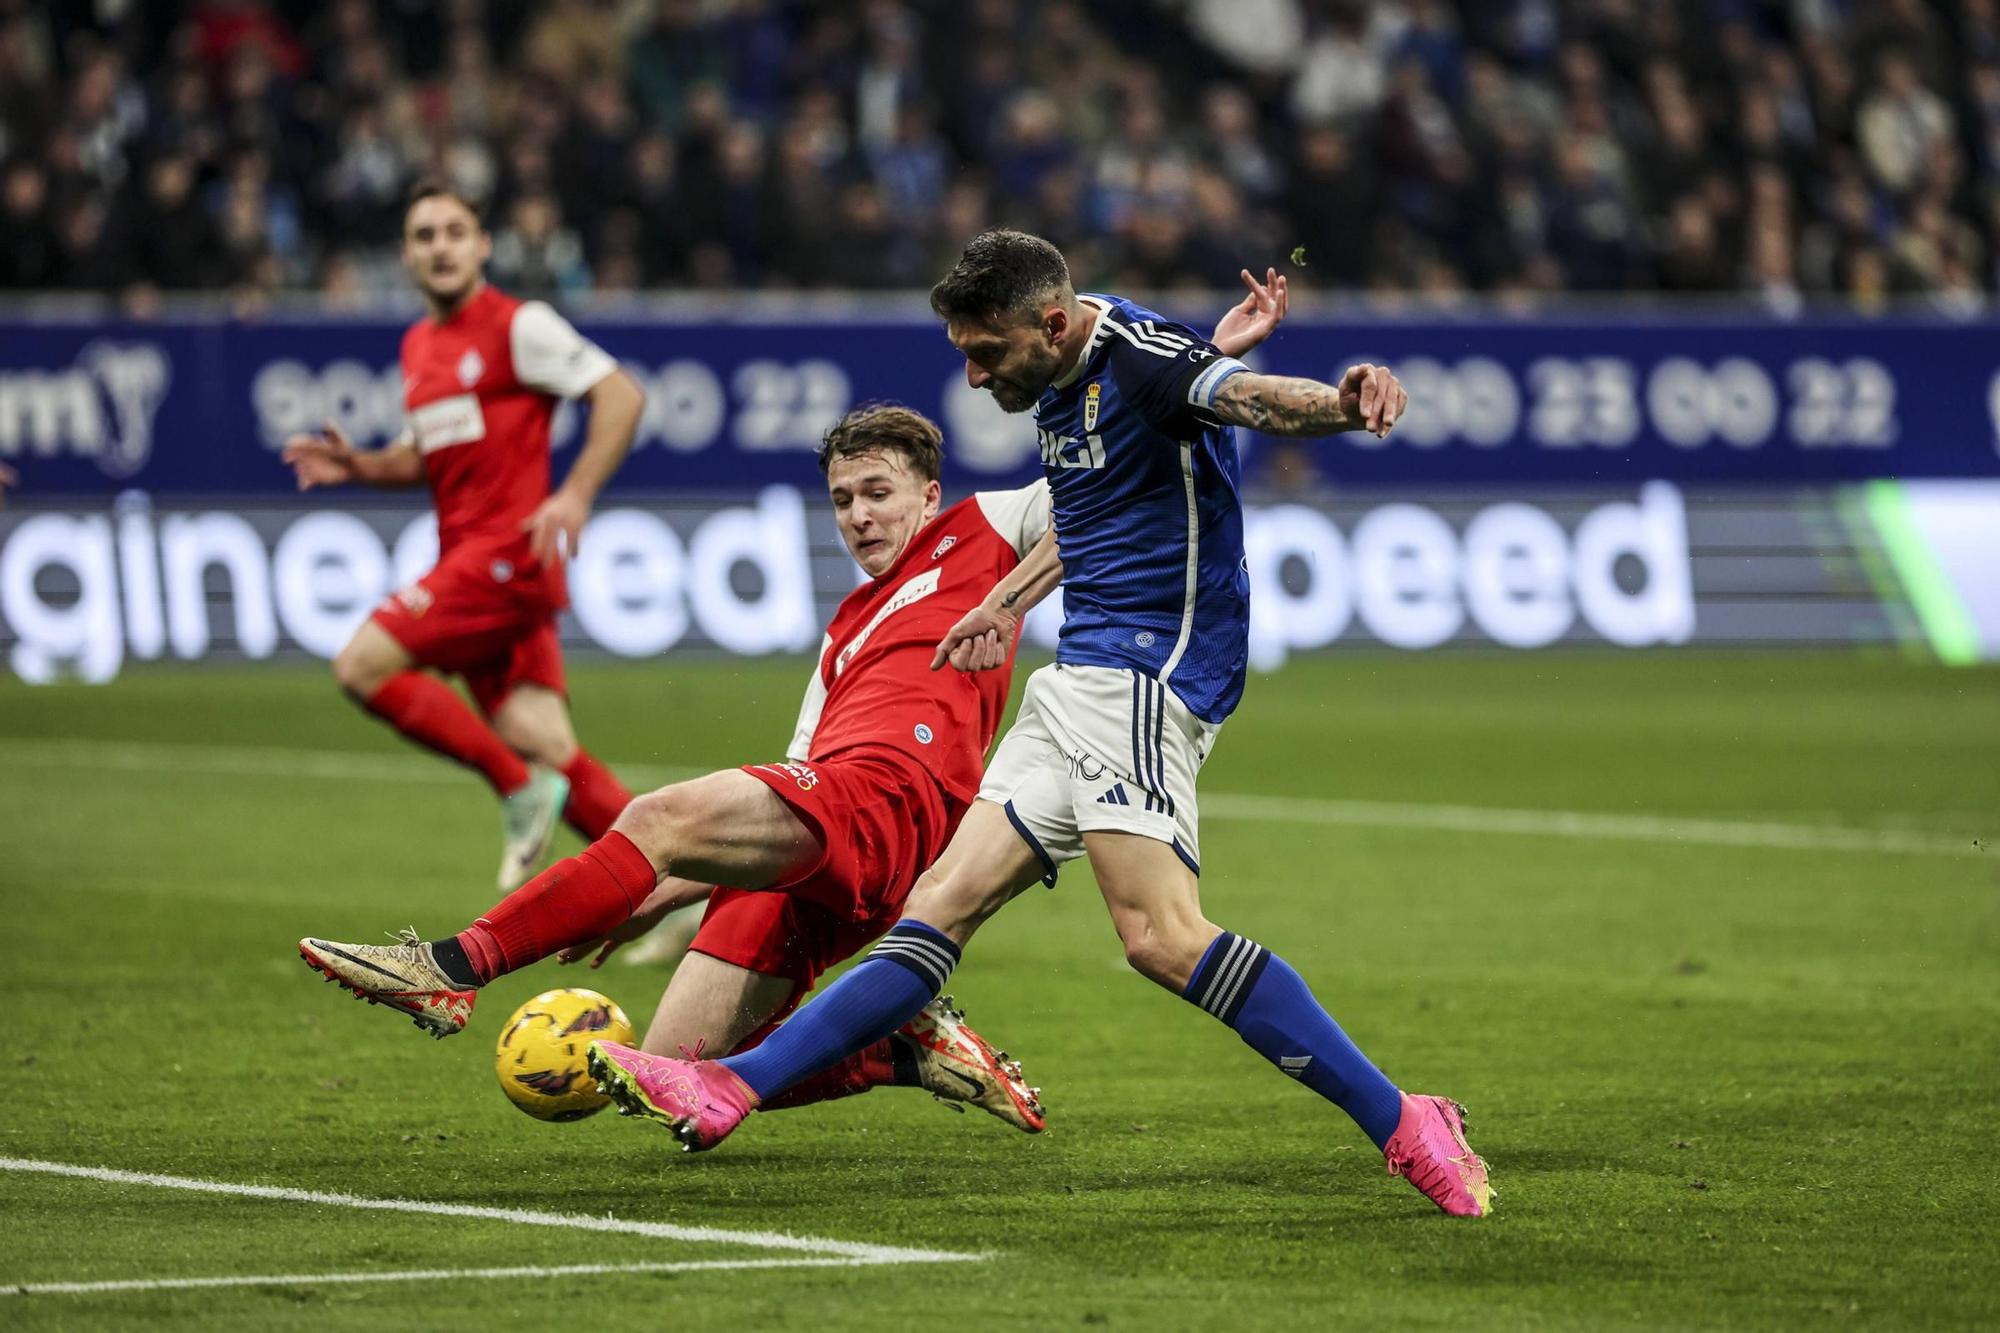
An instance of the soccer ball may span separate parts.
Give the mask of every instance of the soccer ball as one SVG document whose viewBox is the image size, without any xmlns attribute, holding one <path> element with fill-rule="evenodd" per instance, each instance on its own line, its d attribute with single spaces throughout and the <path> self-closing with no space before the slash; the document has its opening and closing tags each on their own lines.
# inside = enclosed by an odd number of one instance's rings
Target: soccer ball
<svg viewBox="0 0 2000 1333">
<path fill-rule="evenodd" d="M 539 1120 L 565 1122 L 588 1117 L 609 1104 L 609 1098 L 597 1092 L 587 1070 L 585 1056 L 590 1043 L 599 1039 L 633 1045 L 636 1035 L 626 1015 L 614 1002 L 593 990 L 572 988 L 547 991 L 524 1003 L 506 1023 L 496 1047 L 496 1071 L 503 1091 L 518 1108 Z"/>
</svg>

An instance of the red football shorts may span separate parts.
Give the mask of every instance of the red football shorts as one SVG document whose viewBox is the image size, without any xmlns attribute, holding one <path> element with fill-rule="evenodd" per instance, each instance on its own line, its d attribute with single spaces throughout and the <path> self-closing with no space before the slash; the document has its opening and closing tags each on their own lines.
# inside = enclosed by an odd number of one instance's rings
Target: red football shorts
<svg viewBox="0 0 2000 1333">
<path fill-rule="evenodd" d="M 460 549 L 447 555 L 417 582 L 394 593 L 370 617 L 410 653 L 418 665 L 462 676 L 478 705 L 490 716 L 517 685 L 531 684 L 565 693 L 565 678 L 555 619 L 565 600 L 561 571 L 521 572 L 505 552 Z"/>
<path fill-rule="evenodd" d="M 818 835 L 823 849 L 820 862 L 790 882 L 759 891 L 717 887 L 690 948 L 746 969 L 795 979 L 794 1003 L 824 971 L 852 956 L 896 922 L 918 875 L 942 852 L 965 809 L 949 799 L 915 759 L 887 747 L 861 747 L 824 761 L 747 766 L 742 770 L 766 784 Z"/>
</svg>

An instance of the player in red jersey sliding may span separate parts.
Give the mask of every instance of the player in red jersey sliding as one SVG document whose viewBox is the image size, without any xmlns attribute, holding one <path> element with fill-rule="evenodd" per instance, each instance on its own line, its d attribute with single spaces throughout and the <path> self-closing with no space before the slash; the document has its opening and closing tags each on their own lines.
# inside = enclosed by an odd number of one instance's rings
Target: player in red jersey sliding
<svg viewBox="0 0 2000 1333">
<path fill-rule="evenodd" d="M 454 938 L 366 946 L 308 938 L 299 943 L 305 961 L 356 994 L 398 1010 L 438 1037 L 463 1029 L 481 984 L 555 953 L 572 959 L 641 933 L 667 911 L 712 892 L 700 930 L 667 989 L 644 1046 L 651 1052 L 700 1048 L 718 1054 L 755 1046 L 801 999 L 821 972 L 856 952 L 893 922 L 917 875 L 947 841 L 976 792 L 1009 690 L 1013 644 L 983 646 L 995 671 L 933 672 L 936 642 L 1025 556 L 1057 568 L 1051 544 L 1036 545 L 1048 527 L 1047 484 L 978 495 L 940 512 L 940 431 L 908 408 L 874 405 L 853 411 L 829 432 L 820 457 L 844 541 L 869 578 L 834 614 L 785 761 L 720 772 L 636 798 L 610 833 L 578 856 L 557 863 Z M 797 1106 L 893 1083 L 923 1086 L 945 1102 L 970 1102 L 1031 1133 L 1045 1124 L 1036 1091 L 940 997 L 900 1031 L 799 1084 L 767 1107 Z M 1242 352 L 1262 341 L 1283 316 L 1283 280 L 1255 283 L 1217 330 L 1217 342 Z"/>
<path fill-rule="evenodd" d="M 633 379 L 545 303 L 512 299 L 483 280 L 492 242 L 469 203 L 445 186 L 426 182 L 413 191 L 405 218 L 403 260 L 429 311 L 406 332 L 400 349 L 408 428 L 380 451 L 356 451 L 337 429 L 289 440 L 283 454 L 303 489 L 350 482 L 386 487 L 430 486 L 438 516 L 439 554 L 436 567 L 380 605 L 333 661 L 334 676 L 350 696 L 413 741 L 479 771 L 502 800 L 505 834 L 498 888 L 511 892 L 539 867 L 560 817 L 589 841 L 604 836 L 631 794 L 577 742 L 568 713 L 555 616 L 568 603 L 563 568 L 598 493 L 631 447 L 645 397 Z M 563 398 L 581 398 L 591 405 L 588 438 L 560 488 L 551 491 L 550 426 Z M 462 677 L 479 708 L 476 712 L 426 668 Z"/>
</svg>

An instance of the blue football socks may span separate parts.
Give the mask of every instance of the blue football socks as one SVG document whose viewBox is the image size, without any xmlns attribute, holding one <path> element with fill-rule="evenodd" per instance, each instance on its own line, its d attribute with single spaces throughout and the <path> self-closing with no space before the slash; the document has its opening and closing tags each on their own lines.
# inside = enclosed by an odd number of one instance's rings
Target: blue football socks
<svg viewBox="0 0 2000 1333">
<path fill-rule="evenodd" d="M 753 1049 L 720 1061 L 766 1101 L 814 1073 L 894 1033 L 941 992 L 960 957 L 960 949 L 947 936 L 925 924 L 905 920 L 890 929 L 863 960 Z"/>
<path fill-rule="evenodd" d="M 1184 997 L 1229 1025 L 1250 1046 L 1286 1073 L 1345 1110 L 1379 1148 L 1393 1135 L 1401 1115 L 1401 1093 L 1363 1054 L 1320 1005 L 1300 975 L 1279 957 L 1250 940 L 1225 932 L 1209 946 L 1183 993 Z"/>
</svg>

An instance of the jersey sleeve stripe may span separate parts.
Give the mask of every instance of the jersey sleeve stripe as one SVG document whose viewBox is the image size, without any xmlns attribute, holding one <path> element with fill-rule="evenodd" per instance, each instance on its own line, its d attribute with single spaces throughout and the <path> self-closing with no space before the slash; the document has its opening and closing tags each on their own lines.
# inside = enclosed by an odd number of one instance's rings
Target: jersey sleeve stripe
<svg viewBox="0 0 2000 1333">
<path fill-rule="evenodd" d="M 1218 357 L 1190 383 L 1186 399 L 1190 405 L 1204 409 L 1212 409 L 1215 392 L 1229 376 L 1249 369 L 1241 361 L 1226 357 Z"/>
<path fill-rule="evenodd" d="M 1135 330 L 1105 316 L 1111 330 L 1138 348 L 1159 356 L 1170 359 L 1179 356 L 1184 349 L 1165 344 L 1157 343 L 1145 338 Z"/>
</svg>

